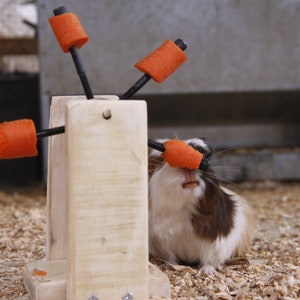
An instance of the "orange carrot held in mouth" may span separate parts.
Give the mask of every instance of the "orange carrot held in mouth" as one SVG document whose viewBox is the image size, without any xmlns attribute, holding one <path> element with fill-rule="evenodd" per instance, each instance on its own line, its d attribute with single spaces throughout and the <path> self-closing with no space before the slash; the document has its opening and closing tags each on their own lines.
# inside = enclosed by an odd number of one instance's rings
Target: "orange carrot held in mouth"
<svg viewBox="0 0 300 300">
<path fill-rule="evenodd" d="M 0 124 L 0 159 L 7 159 L 37 156 L 38 152 L 36 147 L 37 139 L 35 126 L 33 121 L 29 119 L 23 119 L 19 120 L 6 122 Z"/>
<path fill-rule="evenodd" d="M 198 169 L 200 165 L 203 158 L 203 154 L 196 150 L 192 147 L 188 145 L 182 140 L 176 140 L 175 139 L 166 141 L 164 144 L 165 151 L 161 155 L 168 164 L 172 167 L 179 167 L 191 169 Z"/>
</svg>

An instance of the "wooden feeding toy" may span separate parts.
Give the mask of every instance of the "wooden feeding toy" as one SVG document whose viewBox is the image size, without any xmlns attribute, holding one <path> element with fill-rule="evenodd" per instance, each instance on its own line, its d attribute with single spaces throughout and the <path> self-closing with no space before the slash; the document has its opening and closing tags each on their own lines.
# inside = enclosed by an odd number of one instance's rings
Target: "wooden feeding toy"
<svg viewBox="0 0 300 300">
<path fill-rule="evenodd" d="M 117 300 L 147 299 L 152 296 L 170 297 L 169 279 L 148 261 L 148 146 L 160 151 L 163 157 L 172 167 L 197 168 L 206 169 L 208 164 L 207 159 L 200 153 L 187 145 L 183 141 L 171 140 L 162 144 L 147 138 L 147 111 L 146 102 L 140 100 L 118 101 L 119 97 L 106 95 L 94 96 L 77 50 L 89 40 L 76 15 L 68 12 L 63 6 L 54 11 L 55 16 L 49 21 L 63 51 L 71 53 L 86 96 L 62 96 L 53 98 L 51 104 L 49 129 L 37 131 L 32 120 L 19 120 L 0 124 L 0 159 L 16 158 L 37 155 L 36 144 L 37 138 L 49 137 L 48 152 L 46 259 L 26 266 L 24 270 L 24 284 L 32 300 L 95 300 L 106 299 Z M 128 99 L 152 78 L 160 83 L 186 60 L 184 52 L 186 45 L 179 39 L 174 42 L 168 40 L 150 55 L 136 64 L 137 68 L 145 73 L 120 99 Z"/>
<path fill-rule="evenodd" d="M 47 197 L 47 260 L 31 264 L 26 267 L 24 275 L 24 283 L 32 299 L 121 299 L 127 295 L 132 295 L 138 299 L 148 299 L 149 295 L 147 213 L 148 206 L 147 179 L 147 140 L 146 105 L 144 101 L 129 101 L 123 102 L 111 100 L 107 97 L 96 97 L 97 100 L 86 101 L 83 97 L 55 97 L 52 101 L 50 120 L 50 127 L 65 124 L 65 134 L 51 136 L 49 140 L 48 188 Z M 45 271 L 45 276 L 36 276 L 34 270 Z"/>
</svg>

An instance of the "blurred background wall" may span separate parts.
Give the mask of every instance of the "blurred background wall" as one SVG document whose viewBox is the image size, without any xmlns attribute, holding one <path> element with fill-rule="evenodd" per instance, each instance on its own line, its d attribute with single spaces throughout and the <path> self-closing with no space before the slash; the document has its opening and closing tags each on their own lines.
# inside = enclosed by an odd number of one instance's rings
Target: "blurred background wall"
<svg viewBox="0 0 300 300">
<path fill-rule="evenodd" d="M 215 159 L 216 170 L 222 178 L 235 181 L 267 179 L 284 180 L 299 179 L 300 112 L 299 108 L 300 64 L 300 1 L 290 0 L 206 0 L 198 1 L 160 0 L 146 1 L 126 0 L 47 1 L 29 2 L 10 0 L 23 7 L 33 5 L 38 13 L 38 28 L 33 20 L 24 23 L 24 11 L 21 22 L 33 30 L 32 37 L 38 36 L 38 47 L 39 63 L 34 73 L 39 75 L 40 127 L 48 127 L 49 108 L 52 95 L 66 95 L 83 94 L 81 86 L 70 55 L 61 51 L 50 27 L 48 21 L 56 7 L 64 5 L 78 16 L 91 39 L 80 51 L 94 94 L 122 94 L 142 75 L 133 65 L 168 39 L 182 38 L 186 42 L 188 61 L 162 84 L 150 81 L 134 98 L 147 100 L 148 105 L 149 137 L 207 137 L 209 142 L 219 151 L 227 150 Z M 46 139 L 43 150 L 43 171 L 46 175 Z"/>
<path fill-rule="evenodd" d="M 4 0 L 0 0 L 0 9 L 1 13 L 0 18 L 0 122 L 16 120 L 16 119 L 29 118 L 34 120 L 36 126 L 40 127 L 40 105 L 39 82 L 38 44 L 37 39 L 37 9 L 35 1 L 12 0 L 8 1 Z M 15 184 L 26 184 L 31 181 L 40 180 L 42 173 L 42 156 L 32 158 L 5 160 L 0 160 L 0 185 Z M 38 147 L 41 153 L 41 146 L 39 143 Z"/>
</svg>

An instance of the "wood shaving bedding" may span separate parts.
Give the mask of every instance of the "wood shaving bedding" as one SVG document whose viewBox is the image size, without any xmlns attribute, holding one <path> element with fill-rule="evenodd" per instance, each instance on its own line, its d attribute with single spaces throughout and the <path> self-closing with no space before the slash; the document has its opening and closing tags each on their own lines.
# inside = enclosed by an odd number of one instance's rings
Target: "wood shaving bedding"
<svg viewBox="0 0 300 300">
<path fill-rule="evenodd" d="M 33 187 L 10 189 L 0 189 L 0 299 L 15 299 L 26 294 L 26 291 L 23 285 L 23 267 L 28 263 L 43 259 L 45 256 L 45 236 L 46 228 L 45 205 L 46 205 L 45 190 L 41 185 L 34 185 Z"/>
<path fill-rule="evenodd" d="M 257 213 L 257 228 L 252 247 L 246 257 L 228 261 L 226 265 L 219 267 L 216 275 L 208 276 L 199 274 L 197 270 L 182 266 L 174 266 L 159 260 L 152 260 L 169 278 L 171 286 L 172 299 L 202 300 L 229 299 L 280 300 L 300 299 L 300 183 L 282 183 L 264 182 L 262 183 L 244 183 L 231 188 L 244 197 L 251 203 Z M 9 191 L 0 188 L 0 300 L 9 299 L 28 300 L 23 284 L 22 272 L 24 265 L 45 258 L 45 235 L 46 227 L 45 208 L 46 202 L 44 185 L 36 185 L 23 189 L 16 188 Z"/>
</svg>

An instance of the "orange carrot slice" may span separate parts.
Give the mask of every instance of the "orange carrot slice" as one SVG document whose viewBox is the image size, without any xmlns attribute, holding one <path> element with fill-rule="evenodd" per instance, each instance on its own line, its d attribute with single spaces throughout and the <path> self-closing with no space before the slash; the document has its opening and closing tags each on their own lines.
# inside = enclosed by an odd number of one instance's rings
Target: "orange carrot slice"
<svg viewBox="0 0 300 300">
<path fill-rule="evenodd" d="M 47 274 L 47 272 L 46 271 L 34 268 L 33 268 L 32 272 L 32 276 L 46 276 Z"/>
<path fill-rule="evenodd" d="M 62 49 L 65 53 L 69 52 L 69 51 L 72 46 L 76 46 L 77 48 L 81 48 L 88 40 L 88 35 L 87 35 L 78 18 L 74 13 L 66 13 L 59 15 L 49 18 L 49 22 L 56 37 Z"/>
<path fill-rule="evenodd" d="M 27 157 L 36 156 L 38 153 L 36 146 L 37 141 L 36 132 L 35 126 L 33 121 L 29 119 L 18 120 L 9 122 L 5 122 L 0 124 L 0 159 L 6 159 Z"/>
<path fill-rule="evenodd" d="M 146 57 L 141 60 L 135 64 L 135 67 L 142 72 L 147 74 L 152 77 L 153 80 L 160 83 L 162 82 L 170 75 L 182 64 L 187 60 L 187 56 L 185 54 L 174 42 L 170 40 L 166 40 L 160 47 Z"/>
<path fill-rule="evenodd" d="M 198 169 L 202 160 L 203 156 L 203 154 L 193 148 L 185 143 L 184 141 L 180 140 L 169 140 L 164 143 L 165 150 L 162 154 L 162 156 L 167 163 L 172 167 L 178 167 L 192 169 Z"/>
</svg>

